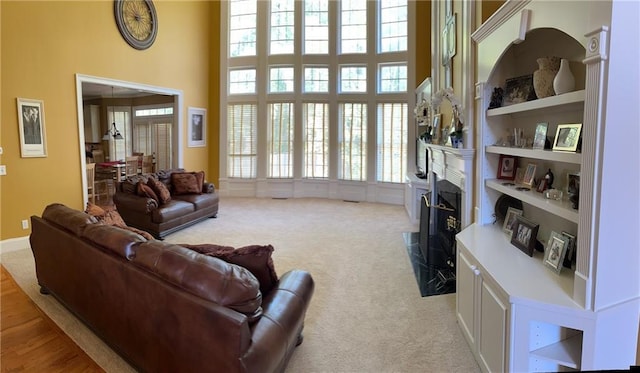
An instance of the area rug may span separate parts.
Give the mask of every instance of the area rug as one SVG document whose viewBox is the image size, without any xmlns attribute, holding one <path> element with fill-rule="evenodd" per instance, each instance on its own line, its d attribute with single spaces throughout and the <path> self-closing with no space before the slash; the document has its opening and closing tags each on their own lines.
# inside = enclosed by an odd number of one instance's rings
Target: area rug
<svg viewBox="0 0 640 373">
<path fill-rule="evenodd" d="M 305 319 L 304 342 L 294 351 L 286 372 L 480 372 L 479 368 L 456 322 L 454 294 L 422 297 L 416 283 L 412 267 L 407 255 L 402 233 L 415 230 L 402 206 L 371 203 L 352 203 L 336 200 L 310 199 L 222 198 L 217 219 L 210 219 L 170 235 L 164 241 L 171 243 L 213 243 L 237 247 L 253 244 L 270 244 L 274 246 L 273 260 L 278 275 L 296 267 L 309 271 L 315 280 L 315 290 Z M 132 372 L 131 368 L 52 298 L 39 294 L 30 249 L 2 254 L 2 263 L 25 291 L 74 341 L 108 372 Z"/>
</svg>

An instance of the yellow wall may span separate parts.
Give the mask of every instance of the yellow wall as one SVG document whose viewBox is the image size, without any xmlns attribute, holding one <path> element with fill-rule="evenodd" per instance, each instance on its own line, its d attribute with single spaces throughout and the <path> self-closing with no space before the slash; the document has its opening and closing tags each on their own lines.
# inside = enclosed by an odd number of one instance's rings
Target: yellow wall
<svg viewBox="0 0 640 373">
<path fill-rule="evenodd" d="M 187 148 L 184 143 L 184 167 L 189 169 L 206 171 L 209 180 L 217 182 L 218 172 L 217 150 L 218 132 L 218 109 L 217 74 L 219 40 L 211 41 L 211 31 L 219 26 L 219 4 L 200 1 L 167 1 L 155 0 L 159 29 L 154 45 L 143 52 L 130 47 L 121 36 L 115 24 L 112 1 L 35 2 L 23 1 L 0 1 L 1 28 L 0 103 L 1 114 L 0 143 L 4 150 L 0 162 L 7 166 L 8 176 L 0 176 L 0 240 L 27 236 L 31 230 L 22 230 L 20 221 L 34 215 L 40 215 L 47 204 L 58 201 L 76 209 L 83 209 L 78 124 L 76 101 L 75 74 L 83 74 L 182 90 L 184 94 L 184 123 L 186 123 L 186 109 L 190 106 L 208 108 L 208 148 Z M 16 101 L 17 97 L 43 100 L 48 157 L 44 158 L 21 158 L 20 153 Z M 186 141 L 186 124 L 182 138 Z"/>
<path fill-rule="evenodd" d="M 431 1 L 416 1 L 416 49 L 415 53 L 416 59 L 416 80 L 414 83 L 414 88 L 416 87 L 424 81 L 424 79 L 431 76 L 431 37 L 430 33 L 431 27 Z"/>
</svg>

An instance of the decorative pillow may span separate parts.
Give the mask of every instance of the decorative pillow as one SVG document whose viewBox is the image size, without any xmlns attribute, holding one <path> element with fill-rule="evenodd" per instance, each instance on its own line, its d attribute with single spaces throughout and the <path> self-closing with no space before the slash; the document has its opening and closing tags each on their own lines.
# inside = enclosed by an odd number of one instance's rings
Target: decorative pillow
<svg viewBox="0 0 640 373">
<path fill-rule="evenodd" d="M 278 284 L 278 279 L 271 256 L 274 249 L 272 245 L 253 245 L 235 249 L 231 247 L 212 244 L 202 244 L 196 245 L 182 244 L 181 246 L 198 252 L 205 255 L 216 257 L 229 263 L 241 266 L 249 270 L 256 278 L 259 281 L 262 294 L 266 294 Z"/>
<path fill-rule="evenodd" d="M 103 217 L 105 215 L 106 211 L 99 206 L 89 201 L 88 200 L 86 208 L 84 212 L 88 214 L 97 218 L 99 217 Z"/>
<path fill-rule="evenodd" d="M 152 177 L 148 179 L 147 185 L 154 191 L 158 198 L 158 203 L 163 204 L 169 202 L 171 199 L 170 193 L 166 186 L 162 182 Z"/>
<path fill-rule="evenodd" d="M 141 181 L 137 183 L 136 192 L 137 195 L 145 197 L 154 199 L 157 202 L 159 202 L 159 199 L 157 195 L 153 190 L 153 189 Z"/>
<path fill-rule="evenodd" d="M 202 194 L 202 183 L 199 184 L 197 179 L 194 173 L 172 173 L 171 177 L 171 181 L 173 186 L 173 192 L 175 195 L 188 194 Z"/>
</svg>

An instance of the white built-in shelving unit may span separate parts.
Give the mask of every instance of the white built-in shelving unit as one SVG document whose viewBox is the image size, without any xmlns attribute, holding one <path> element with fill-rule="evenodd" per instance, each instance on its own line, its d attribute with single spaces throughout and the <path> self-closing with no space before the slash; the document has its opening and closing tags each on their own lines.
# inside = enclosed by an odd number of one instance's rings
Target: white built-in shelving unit
<svg viewBox="0 0 640 373">
<path fill-rule="evenodd" d="M 638 85 L 617 87 L 631 76 L 638 77 L 638 60 L 627 67 L 623 61 L 624 49 L 638 41 L 638 35 L 612 30 L 638 29 L 638 23 L 630 14 L 638 14 L 640 6 L 637 2 L 552 2 L 541 0 L 507 2 L 471 36 L 477 47 L 476 104 L 476 155 L 474 191 L 474 222 L 457 235 L 457 320 L 482 370 L 490 372 L 563 371 L 610 369 L 626 369 L 635 362 L 640 311 L 640 249 L 638 228 L 615 223 L 614 204 L 618 204 L 628 222 L 638 224 L 638 192 L 620 186 L 619 176 L 632 184 L 634 179 L 615 167 L 629 163 L 628 156 L 639 155 L 633 140 L 611 141 L 622 132 L 638 134 L 638 114 L 632 123 L 614 108 L 624 107 L 618 100 L 627 100 L 636 107 L 640 101 Z M 503 194 L 522 200 L 524 216 L 539 224 L 538 240 L 546 245 L 551 232 L 566 231 L 577 236 L 576 258 L 572 268 L 563 268 L 559 275 L 543 264 L 543 252 L 536 252 L 530 257 L 514 247 L 495 219 L 495 204 Z M 503 87 L 506 79 L 533 73 L 538 68 L 536 58 L 555 55 L 570 60 L 577 87 L 573 92 L 487 110 L 494 87 Z M 531 138 L 539 122 L 549 123 L 548 136 L 552 142 L 558 123 L 582 123 L 582 147 L 580 153 L 500 146 L 502 136 L 520 127 Z M 496 178 L 500 155 L 518 156 L 521 165 L 532 163 L 537 165 L 536 177 L 540 179 L 550 168 L 555 176 L 554 188 L 565 191 L 561 201 L 547 199 L 534 189 L 522 191 Z M 569 173 L 580 175 L 580 201 L 576 210 L 567 199 L 566 178 Z"/>
</svg>

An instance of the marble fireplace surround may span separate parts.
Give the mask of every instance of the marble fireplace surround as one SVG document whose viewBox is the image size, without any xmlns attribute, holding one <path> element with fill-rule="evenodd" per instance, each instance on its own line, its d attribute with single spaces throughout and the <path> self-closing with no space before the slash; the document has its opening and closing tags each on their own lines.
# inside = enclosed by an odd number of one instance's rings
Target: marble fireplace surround
<svg viewBox="0 0 640 373">
<path fill-rule="evenodd" d="M 426 144 L 429 151 L 429 176 L 430 180 L 429 185 L 435 186 L 438 180 L 446 180 L 460 188 L 461 192 L 460 225 L 461 230 L 472 223 L 472 207 L 473 189 L 472 187 L 474 178 L 473 171 L 473 161 L 475 149 L 461 149 L 431 144 Z M 433 205 L 437 204 L 436 193 L 432 193 L 430 203 Z"/>
</svg>

